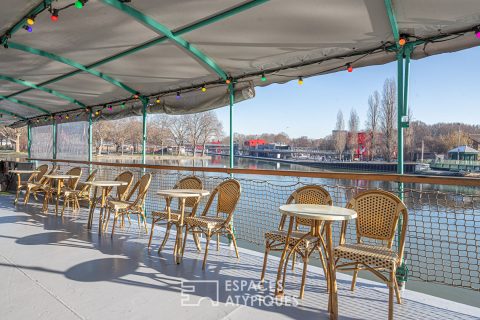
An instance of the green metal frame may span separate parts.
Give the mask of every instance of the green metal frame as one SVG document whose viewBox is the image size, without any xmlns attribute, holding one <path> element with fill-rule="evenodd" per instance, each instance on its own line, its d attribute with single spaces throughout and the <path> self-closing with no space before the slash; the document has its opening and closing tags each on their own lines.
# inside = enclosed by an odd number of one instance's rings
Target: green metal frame
<svg viewBox="0 0 480 320">
<path fill-rule="evenodd" d="M 31 126 L 29 123 L 27 126 L 27 152 L 28 158 L 31 158 Z"/>
<path fill-rule="evenodd" d="M 132 94 L 138 94 L 138 90 L 136 90 L 117 80 L 105 74 L 94 69 L 90 69 L 76 61 L 39 49 L 31 47 L 21 44 L 13 42 L 9 42 L 9 48 L 23 51 L 29 53 L 44 57 L 48 59 L 52 60 L 68 65 L 85 72 L 89 73 L 106 81 Z"/>
<path fill-rule="evenodd" d="M 53 159 L 56 159 L 57 153 L 57 123 L 55 119 L 54 119 L 52 124 L 52 128 L 53 146 L 52 150 L 53 152 Z"/>
<path fill-rule="evenodd" d="M 0 109 L 0 113 L 8 115 L 13 117 L 17 117 L 21 119 L 22 120 L 27 120 L 26 118 L 19 115 L 15 113 L 2 109 Z"/>
<path fill-rule="evenodd" d="M 142 103 L 142 164 L 146 164 L 146 156 L 147 136 L 147 113 L 148 101 L 145 97 L 141 97 Z"/>
<path fill-rule="evenodd" d="M 41 12 L 49 5 L 54 1 L 52 0 L 44 0 L 30 11 L 31 12 L 28 12 L 26 16 L 17 22 L 13 27 L 9 29 L 7 33 L 11 35 L 10 36 L 17 32 L 18 30 L 22 29 L 25 24 L 28 17 L 37 15 Z M 0 38 L 0 43 L 3 44 L 5 40 L 6 41 L 5 37 Z"/>
<path fill-rule="evenodd" d="M 230 134 L 229 143 L 229 160 L 230 168 L 234 168 L 234 139 L 233 134 L 234 136 L 233 127 L 233 116 L 234 94 L 234 87 L 233 80 L 229 85 L 229 130 Z"/>
<path fill-rule="evenodd" d="M 93 140 L 92 119 L 92 110 L 90 110 L 88 117 L 88 123 L 89 127 L 88 128 L 88 153 L 89 169 L 89 173 L 93 172 L 92 171 L 92 167 L 91 163 L 93 159 L 93 151 L 92 147 L 93 143 L 92 144 Z"/>
<path fill-rule="evenodd" d="M 73 98 L 63 94 L 59 92 L 33 83 L 28 81 L 17 79 L 8 76 L 2 75 L 0 75 L 0 80 L 3 80 L 15 83 L 38 90 L 51 94 L 57 97 L 70 102 L 78 105 L 82 107 L 86 107 L 86 105 L 80 102 Z M 8 95 L 7 98 L 13 97 L 12 96 L 12 95 Z"/>
<path fill-rule="evenodd" d="M 39 111 L 43 113 L 50 114 L 50 112 L 42 108 L 32 104 L 15 98 L 11 98 L 6 96 L 0 95 L 0 100 L 7 100 L 17 104 L 19 104 L 35 110 Z"/>
<path fill-rule="evenodd" d="M 385 5 L 395 42 L 395 50 L 397 53 L 397 173 L 404 175 L 404 135 L 403 128 L 405 127 L 405 123 L 403 123 L 403 117 L 407 114 L 408 82 L 410 57 L 410 54 L 414 47 L 414 44 L 407 44 L 402 47 L 399 43 L 400 36 L 397 21 L 391 0 L 385 0 Z M 396 275 L 399 284 L 404 284 L 408 277 L 408 268 L 403 260 L 402 263 L 397 270 Z M 398 193 L 399 197 L 403 202 L 404 198 L 404 184 L 401 182 L 398 183 Z M 398 240 L 400 244 L 401 227 L 402 223 L 400 218 L 398 229 Z M 407 59 L 405 63 L 405 55 Z"/>
<path fill-rule="evenodd" d="M 115 8 L 127 14 L 152 30 L 165 36 L 172 41 L 177 44 L 195 57 L 210 70 L 212 70 L 224 80 L 225 80 L 229 77 L 216 62 L 180 36 L 174 34 L 169 28 L 150 17 L 132 7 L 129 6 L 117 0 L 101 0 L 102 2 Z"/>
<path fill-rule="evenodd" d="M 179 36 L 198 29 L 211 24 L 225 19 L 265 3 L 270 0 L 253 0 L 214 15 L 208 18 L 171 32 L 175 36 Z M 145 43 L 101 60 L 86 66 L 87 69 L 94 68 L 146 49 L 167 41 L 168 37 L 164 36 L 149 41 Z M 39 86 L 43 86 L 60 81 L 73 76 L 79 73 L 83 72 L 83 70 L 76 70 L 68 73 L 40 83 Z M 11 97 L 25 93 L 34 89 L 28 88 L 9 95 Z M 25 23 L 22 19 L 22 25 Z M 4 39 L 1 40 L 3 44 Z M 30 15 L 33 11 L 29 13 Z"/>
</svg>

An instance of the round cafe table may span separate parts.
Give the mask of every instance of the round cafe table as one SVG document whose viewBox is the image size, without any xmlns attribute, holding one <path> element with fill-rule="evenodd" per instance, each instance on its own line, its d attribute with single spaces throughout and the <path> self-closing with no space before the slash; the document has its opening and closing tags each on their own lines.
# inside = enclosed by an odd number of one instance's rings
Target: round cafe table
<svg viewBox="0 0 480 320">
<path fill-rule="evenodd" d="M 169 218 L 171 214 L 171 202 L 173 198 L 178 198 L 180 205 L 180 215 L 179 220 L 177 225 L 175 245 L 174 246 L 174 259 L 175 263 L 180 264 L 182 255 L 183 245 L 183 230 L 184 222 L 185 206 L 185 202 L 187 198 L 197 198 L 198 200 L 202 197 L 210 195 L 210 192 L 206 190 L 194 189 L 170 189 L 166 190 L 161 190 L 157 191 L 157 194 L 164 197 L 166 202 L 166 210 Z"/>
<path fill-rule="evenodd" d="M 286 244 L 290 243 L 290 239 L 293 228 L 295 218 L 300 218 L 309 219 L 313 221 L 310 232 L 311 236 L 322 237 L 320 227 L 324 222 L 326 255 L 327 261 L 327 267 L 328 277 L 326 274 L 327 283 L 329 294 L 329 301 L 328 308 L 331 320 L 336 320 L 338 316 L 337 289 L 333 248 L 332 237 L 332 231 L 331 224 L 336 221 L 345 221 L 357 218 L 357 213 L 353 210 L 335 206 L 308 204 L 289 204 L 280 206 L 279 211 L 281 214 L 289 217 L 289 224 L 286 239 Z M 278 285 L 282 274 L 283 266 L 287 263 L 286 258 L 289 247 L 287 244 L 282 253 L 278 269 L 275 293 L 277 296 L 283 294 L 285 279 L 284 275 L 282 287 L 279 290 Z"/>
<path fill-rule="evenodd" d="M 90 204 L 89 216 L 88 217 L 87 228 L 89 231 L 92 227 L 93 220 L 93 216 L 97 203 L 100 199 L 100 205 L 99 226 L 98 233 L 101 234 L 103 227 L 103 214 L 106 208 L 105 208 L 107 203 L 106 199 L 108 195 L 107 189 L 122 186 L 129 184 L 124 181 L 107 181 L 102 181 L 84 182 L 94 187 L 93 200 Z M 100 197 L 96 198 L 98 188 L 101 188 L 102 192 Z"/>
<path fill-rule="evenodd" d="M 57 188 L 56 197 L 55 212 L 57 216 L 58 214 L 59 199 L 60 197 L 61 189 L 63 185 L 64 180 L 79 178 L 79 176 L 78 175 L 56 174 L 47 174 L 43 176 L 49 179 L 49 181 L 50 191 L 46 193 L 44 200 L 43 207 L 43 211 L 46 212 L 48 211 L 48 202 L 50 197 L 52 196 L 53 180 L 57 180 Z"/>
<path fill-rule="evenodd" d="M 22 184 L 21 175 L 26 174 L 30 174 L 30 175 L 39 173 L 41 171 L 35 170 L 23 170 L 15 169 L 13 170 L 9 170 L 9 173 L 18 175 L 17 176 L 17 189 L 16 196 L 14 200 L 14 204 L 17 204 L 20 190 L 21 184 Z"/>
</svg>

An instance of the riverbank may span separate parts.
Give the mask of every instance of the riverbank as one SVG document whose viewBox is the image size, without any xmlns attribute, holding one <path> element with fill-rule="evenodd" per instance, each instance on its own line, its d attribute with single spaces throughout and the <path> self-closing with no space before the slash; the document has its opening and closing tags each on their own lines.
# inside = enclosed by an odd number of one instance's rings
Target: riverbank
<svg viewBox="0 0 480 320">
<path fill-rule="evenodd" d="M 194 157 L 195 156 L 181 155 L 165 155 L 151 154 L 147 154 L 145 158 L 149 161 L 169 161 L 176 160 L 180 161 L 187 160 L 210 160 L 212 156 L 202 156 L 198 155 Z M 143 157 L 139 154 L 123 154 L 125 155 L 117 154 L 110 154 L 106 155 L 93 155 L 93 161 L 103 161 L 108 162 L 121 160 L 124 161 L 140 161 Z"/>
</svg>

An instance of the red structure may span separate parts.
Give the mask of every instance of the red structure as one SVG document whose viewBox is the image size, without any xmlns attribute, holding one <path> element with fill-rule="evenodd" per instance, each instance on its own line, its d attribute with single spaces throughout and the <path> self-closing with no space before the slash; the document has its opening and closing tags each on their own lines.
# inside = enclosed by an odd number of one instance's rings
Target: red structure
<svg viewBox="0 0 480 320">
<path fill-rule="evenodd" d="M 245 147 L 254 148 L 260 145 L 265 145 L 266 143 L 267 142 L 263 139 L 251 139 L 253 140 L 248 140 L 244 141 L 244 145 Z"/>
</svg>

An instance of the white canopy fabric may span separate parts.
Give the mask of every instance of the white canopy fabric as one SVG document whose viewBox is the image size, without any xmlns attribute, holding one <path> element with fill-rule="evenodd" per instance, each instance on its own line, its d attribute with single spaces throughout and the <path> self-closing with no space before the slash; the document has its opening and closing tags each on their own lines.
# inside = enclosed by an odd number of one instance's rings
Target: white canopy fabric
<svg viewBox="0 0 480 320">
<path fill-rule="evenodd" d="M 104 109 L 101 116 L 105 119 L 141 114 L 142 102 L 133 98 L 134 92 L 151 100 L 147 111 L 180 114 L 204 111 L 229 104 L 228 86 L 217 70 L 198 58 L 198 52 L 235 82 L 235 102 L 255 97 L 254 87 L 286 82 L 299 77 L 307 77 L 330 72 L 344 71 L 349 63 L 355 68 L 391 62 L 396 59 L 395 42 L 384 0 L 278 0 L 264 1 L 206 0 L 176 0 L 88 1 L 81 10 L 73 6 L 60 11 L 58 22 L 52 22 L 47 9 L 36 16 L 32 33 L 22 29 L 12 33 L 10 29 L 45 1 L 5 0 L 1 2 L 0 19 L 0 34 L 5 47 L 0 47 L 0 109 L 5 111 L 1 120 L 4 124 L 23 125 L 30 119 L 31 125 L 41 125 L 50 122 L 50 115 L 64 112 L 61 122 L 85 120 L 89 109 Z M 400 34 L 408 36 L 408 41 L 422 41 L 412 52 L 412 58 L 417 59 L 440 53 L 451 52 L 479 45 L 480 41 L 473 31 L 480 23 L 480 2 L 476 0 L 392 0 L 393 10 L 396 17 Z M 185 47 L 170 39 L 159 40 L 165 36 L 151 25 L 152 21 L 161 24 L 187 43 Z M 117 82 L 116 84 L 51 57 L 39 55 L 40 51 L 64 58 Z M 75 1 L 58 0 L 52 2 L 53 10 L 71 4 Z M 140 19 L 119 8 L 126 6 L 145 15 Z M 132 54 L 105 60 L 127 50 L 133 50 Z M 244 10 L 237 10 L 241 6 L 250 6 Z M 145 45 L 154 39 L 155 45 Z M 261 80 L 263 72 L 267 81 Z M 143 49 L 132 49 L 144 45 Z"/>
</svg>

